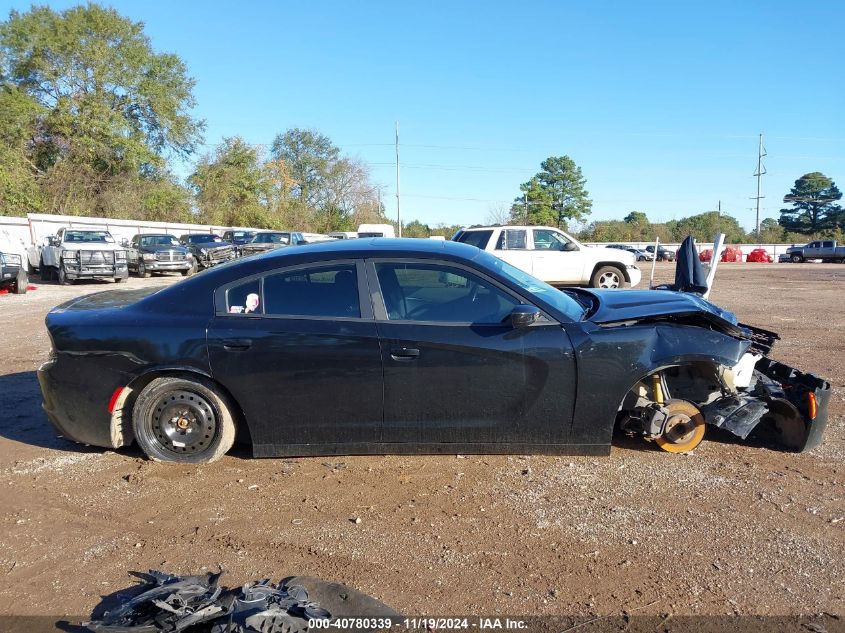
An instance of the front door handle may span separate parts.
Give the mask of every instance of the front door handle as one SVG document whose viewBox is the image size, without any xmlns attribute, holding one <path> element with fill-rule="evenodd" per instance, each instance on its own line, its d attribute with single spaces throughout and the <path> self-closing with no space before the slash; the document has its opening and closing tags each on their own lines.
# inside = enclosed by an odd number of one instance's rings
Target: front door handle
<svg viewBox="0 0 845 633">
<path fill-rule="evenodd" d="M 246 350 L 250 348 L 252 344 L 252 340 L 247 338 L 243 338 L 239 339 L 223 339 L 223 348 L 228 351 L 242 351 Z"/>
<path fill-rule="evenodd" d="M 391 359 L 398 361 L 409 361 L 417 359 L 420 353 L 418 349 L 403 347 L 393 347 L 391 350 Z"/>
</svg>

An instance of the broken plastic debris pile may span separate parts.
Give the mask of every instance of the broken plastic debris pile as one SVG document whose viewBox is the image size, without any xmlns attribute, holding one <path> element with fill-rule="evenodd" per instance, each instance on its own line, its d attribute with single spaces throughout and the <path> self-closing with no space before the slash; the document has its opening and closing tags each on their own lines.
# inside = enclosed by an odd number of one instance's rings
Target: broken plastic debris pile
<svg viewBox="0 0 845 633">
<path fill-rule="evenodd" d="M 296 583 L 296 577 L 273 585 L 268 579 L 246 584 L 236 589 L 225 589 L 218 584 L 221 573 L 181 577 L 151 570 L 147 573 L 135 573 L 144 583 L 131 589 L 133 595 L 117 594 L 118 603 L 87 624 L 89 630 L 104 633 L 143 633 L 192 631 L 207 631 L 211 633 L 295 633 L 309 629 L 309 621 L 331 619 L 332 613 L 310 598 L 307 588 Z M 357 611 L 361 606 L 374 614 L 396 614 L 392 609 L 369 597 L 342 586 L 313 579 L 304 578 L 317 592 L 331 600 L 335 595 L 345 602 L 354 594 L 349 606 Z"/>
</svg>

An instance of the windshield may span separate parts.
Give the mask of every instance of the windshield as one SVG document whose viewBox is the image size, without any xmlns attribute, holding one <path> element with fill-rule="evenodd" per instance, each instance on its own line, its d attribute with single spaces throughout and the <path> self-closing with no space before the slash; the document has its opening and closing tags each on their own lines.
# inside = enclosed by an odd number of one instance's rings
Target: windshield
<svg viewBox="0 0 845 633">
<path fill-rule="evenodd" d="M 179 244 L 175 237 L 167 235 L 156 235 L 154 236 L 145 236 L 140 238 L 140 246 L 178 246 Z"/>
<path fill-rule="evenodd" d="M 289 243 L 289 238 L 287 234 L 279 233 L 262 233 L 257 235 L 252 241 L 255 243 L 281 243 L 285 244 Z"/>
<path fill-rule="evenodd" d="M 572 298 L 548 284 L 488 253 L 482 252 L 477 259 L 482 263 L 494 269 L 501 275 L 513 283 L 530 293 L 536 296 L 562 313 L 568 318 L 574 321 L 581 320 L 585 311 L 583 306 Z"/>
<path fill-rule="evenodd" d="M 222 240 L 219 236 L 215 235 L 205 234 L 199 234 L 195 235 L 189 235 L 188 240 L 193 243 L 211 243 L 222 242 Z"/>
<path fill-rule="evenodd" d="M 111 243 L 115 241 L 107 231 L 75 231 L 65 231 L 63 238 L 63 242 L 88 243 Z"/>
</svg>

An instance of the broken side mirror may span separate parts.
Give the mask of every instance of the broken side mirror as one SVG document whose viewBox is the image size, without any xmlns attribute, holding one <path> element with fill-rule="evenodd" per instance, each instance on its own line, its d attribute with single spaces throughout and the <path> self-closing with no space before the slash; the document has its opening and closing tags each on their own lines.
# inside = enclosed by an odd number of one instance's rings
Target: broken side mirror
<svg viewBox="0 0 845 633">
<path fill-rule="evenodd" d="M 540 310 L 536 307 L 532 305 L 517 305 L 510 314 L 510 323 L 514 329 L 519 329 L 527 327 L 531 325 L 539 319 L 540 315 Z"/>
</svg>

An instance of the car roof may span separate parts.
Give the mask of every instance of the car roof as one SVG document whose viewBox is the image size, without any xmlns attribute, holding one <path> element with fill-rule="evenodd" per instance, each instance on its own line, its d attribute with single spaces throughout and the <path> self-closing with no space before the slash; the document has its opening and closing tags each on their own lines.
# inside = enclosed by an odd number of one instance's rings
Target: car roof
<svg viewBox="0 0 845 633">
<path fill-rule="evenodd" d="M 412 257 L 417 256 L 429 257 L 443 254 L 471 259 L 477 256 L 480 251 L 476 247 L 446 240 L 432 240 L 424 238 L 363 238 L 354 240 L 338 240 L 321 242 L 272 252 L 262 256 L 266 258 L 284 258 L 317 253 L 327 256 L 372 257 L 381 255 L 394 256 L 399 253 Z"/>
</svg>

